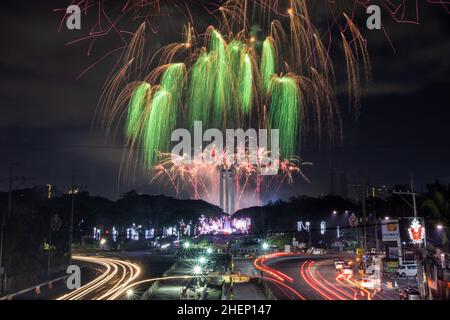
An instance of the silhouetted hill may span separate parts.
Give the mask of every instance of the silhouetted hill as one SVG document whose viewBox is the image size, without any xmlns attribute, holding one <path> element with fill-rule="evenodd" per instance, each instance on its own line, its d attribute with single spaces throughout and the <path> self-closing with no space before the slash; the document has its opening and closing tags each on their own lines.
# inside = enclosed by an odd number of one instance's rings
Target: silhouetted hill
<svg viewBox="0 0 450 320">
<path fill-rule="evenodd" d="M 326 196 L 318 198 L 313 198 L 305 196 L 301 196 L 292 198 L 288 201 L 279 201 L 274 203 L 270 203 L 261 207 L 253 207 L 242 209 L 236 212 L 232 217 L 251 217 L 254 232 L 258 233 L 263 231 L 268 232 L 275 232 L 291 230 L 296 226 L 297 221 L 302 220 L 316 220 L 325 219 L 331 215 L 334 209 L 340 212 L 347 210 L 351 211 L 359 209 L 356 204 L 337 196 Z"/>
</svg>

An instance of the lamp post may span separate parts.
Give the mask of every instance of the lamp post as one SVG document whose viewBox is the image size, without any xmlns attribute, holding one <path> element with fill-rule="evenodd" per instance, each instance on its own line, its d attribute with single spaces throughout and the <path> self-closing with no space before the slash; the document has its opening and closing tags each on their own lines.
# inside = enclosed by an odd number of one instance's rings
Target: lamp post
<svg viewBox="0 0 450 320">
<path fill-rule="evenodd" d="M 193 273 L 195 277 L 194 292 L 195 299 L 197 299 L 198 280 L 199 275 L 202 273 L 202 267 L 199 265 L 195 265 L 193 268 Z"/>
<path fill-rule="evenodd" d="M 448 251 L 448 240 L 447 235 L 448 227 L 443 225 L 443 224 L 440 223 L 436 225 L 436 228 L 439 234 L 442 246 L 443 246 L 444 251 Z"/>
<path fill-rule="evenodd" d="M 14 167 L 18 165 L 18 163 L 11 163 L 9 169 L 9 179 L 8 205 L 8 209 L 7 213 L 2 213 L 2 219 L 0 229 L 0 276 L 1 274 L 0 293 L 3 294 L 6 290 L 6 280 L 7 282 L 6 274 L 7 270 L 6 261 L 6 255 L 4 254 L 5 240 L 5 235 L 7 220 L 11 218 L 12 210 L 12 195 L 13 173 Z"/>
<path fill-rule="evenodd" d="M 199 264 L 201 265 L 205 265 L 207 262 L 207 258 L 203 256 L 202 255 L 199 259 Z"/>
<path fill-rule="evenodd" d="M 72 175 L 71 184 L 71 209 L 70 213 L 69 232 L 69 245 L 68 252 L 70 261 L 69 264 L 73 263 L 72 262 L 72 254 L 73 234 L 73 227 L 74 213 L 75 197 L 75 193 L 78 193 L 75 189 L 74 183 L 75 175 Z"/>
</svg>

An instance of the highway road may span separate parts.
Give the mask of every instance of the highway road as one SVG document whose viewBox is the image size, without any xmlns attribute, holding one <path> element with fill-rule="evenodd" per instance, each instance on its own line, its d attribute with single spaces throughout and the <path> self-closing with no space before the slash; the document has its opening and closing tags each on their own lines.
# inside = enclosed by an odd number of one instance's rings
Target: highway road
<svg viewBox="0 0 450 320">
<path fill-rule="evenodd" d="M 259 270 L 260 275 L 278 299 L 283 300 L 387 300 L 398 299 L 398 295 L 391 291 L 379 291 L 371 290 L 361 287 L 358 281 L 352 276 L 345 276 L 336 272 L 334 262 L 337 256 L 317 256 L 301 254 L 292 254 L 276 253 L 257 258 L 253 263 L 255 269 Z M 165 281 L 169 280 L 186 281 L 196 277 L 192 275 L 182 274 L 170 276 L 156 277 L 149 277 L 142 274 L 141 269 L 138 265 L 123 258 L 100 256 L 74 256 L 75 261 L 92 265 L 99 269 L 98 277 L 74 291 L 59 297 L 58 300 L 108 300 L 132 298 L 139 298 L 139 293 L 156 281 Z"/>
<path fill-rule="evenodd" d="M 141 272 L 140 267 L 136 264 L 123 259 L 98 256 L 74 256 L 72 260 L 80 262 L 92 264 L 101 269 L 100 271 L 100 275 L 93 280 L 78 289 L 59 297 L 57 300 L 112 300 L 122 298 L 126 291 L 128 286 L 138 278 Z"/>
<path fill-rule="evenodd" d="M 254 263 L 255 268 L 261 271 L 269 286 L 278 299 L 311 300 L 389 300 L 396 299 L 398 295 L 368 289 L 361 287 L 358 281 L 353 276 L 338 275 L 335 270 L 334 261 L 337 257 L 302 255 L 293 255 L 276 254 L 256 259 Z"/>
</svg>

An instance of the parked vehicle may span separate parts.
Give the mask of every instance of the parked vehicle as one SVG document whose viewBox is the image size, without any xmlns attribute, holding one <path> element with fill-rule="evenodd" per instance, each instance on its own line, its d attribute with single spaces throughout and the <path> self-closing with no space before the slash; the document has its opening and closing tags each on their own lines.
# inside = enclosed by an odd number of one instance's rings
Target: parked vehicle
<svg viewBox="0 0 450 320">
<path fill-rule="evenodd" d="M 374 274 L 375 270 L 375 265 L 370 265 L 366 268 L 365 273 L 365 274 L 370 275 Z"/>
<path fill-rule="evenodd" d="M 413 288 L 408 288 L 404 289 L 400 289 L 399 292 L 400 300 L 421 300 L 420 292 L 417 289 Z"/>
<path fill-rule="evenodd" d="M 402 277 L 413 277 L 417 276 L 417 265 L 413 264 L 409 264 L 411 265 L 401 265 L 397 270 L 397 274 Z"/>
</svg>

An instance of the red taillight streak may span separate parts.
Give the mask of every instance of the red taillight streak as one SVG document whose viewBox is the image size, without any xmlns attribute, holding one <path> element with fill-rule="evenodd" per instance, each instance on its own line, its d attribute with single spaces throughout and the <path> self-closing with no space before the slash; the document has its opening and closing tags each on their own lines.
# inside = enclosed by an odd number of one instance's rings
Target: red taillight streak
<svg viewBox="0 0 450 320">
<path fill-rule="evenodd" d="M 332 300 L 332 298 L 325 293 L 312 283 L 305 272 L 304 267 L 308 262 L 308 260 L 301 265 L 300 272 L 300 274 L 303 279 L 306 283 L 323 297 L 329 300 Z"/>
<path fill-rule="evenodd" d="M 307 271 L 306 269 L 307 275 L 309 272 L 310 279 L 323 289 L 333 296 L 336 299 L 341 300 L 345 300 L 345 298 L 341 296 L 332 290 L 328 288 L 319 281 L 318 281 L 311 270 L 311 266 L 313 265 L 314 261 L 311 261 L 308 266 Z"/>
<path fill-rule="evenodd" d="M 346 292 L 340 289 L 333 284 L 326 280 L 318 270 L 317 273 L 317 274 L 322 281 L 323 281 L 329 286 L 335 290 L 339 292 L 344 295 L 350 299 L 354 299 L 355 298 Z"/>
</svg>

